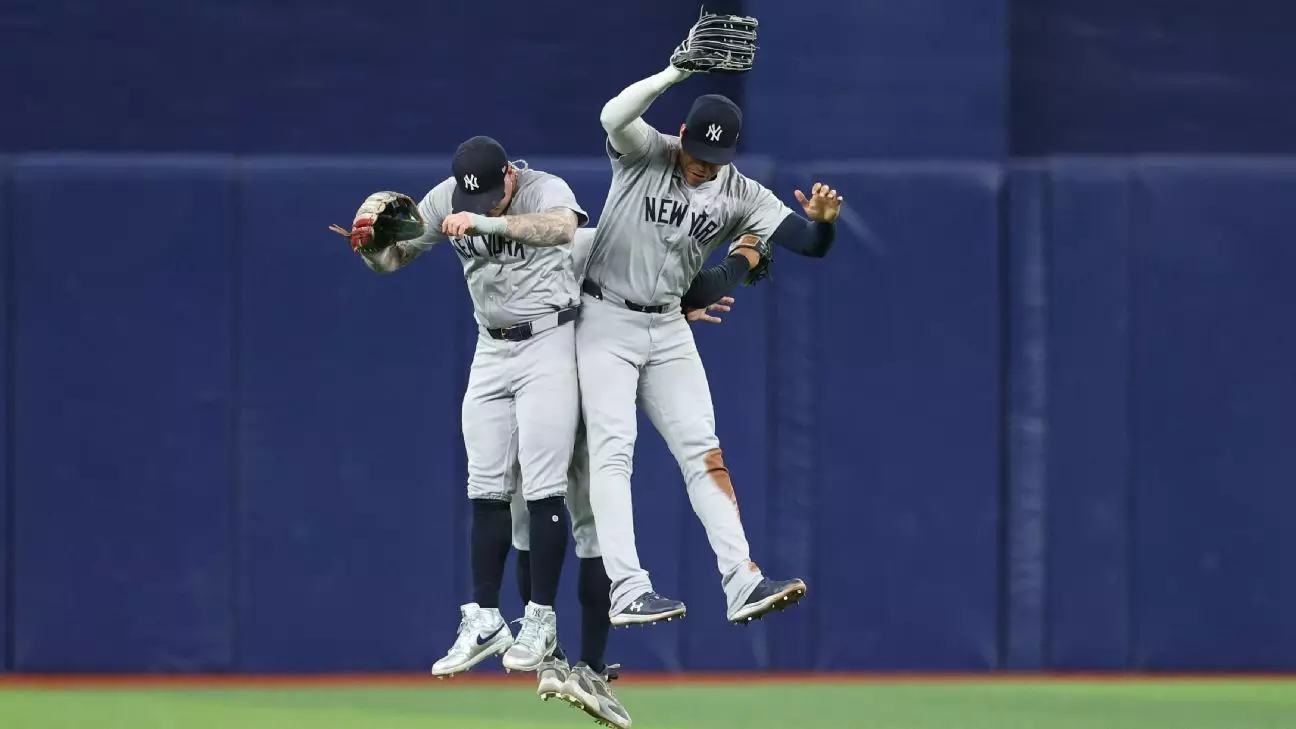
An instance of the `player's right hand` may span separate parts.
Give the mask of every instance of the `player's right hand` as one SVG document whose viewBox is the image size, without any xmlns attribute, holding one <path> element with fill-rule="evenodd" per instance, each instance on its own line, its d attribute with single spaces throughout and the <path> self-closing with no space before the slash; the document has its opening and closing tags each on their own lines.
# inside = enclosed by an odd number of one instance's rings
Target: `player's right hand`
<svg viewBox="0 0 1296 729">
<path fill-rule="evenodd" d="M 722 313 L 727 313 L 731 311 L 731 307 L 734 302 L 733 297 L 725 296 L 717 302 L 710 305 L 703 309 L 685 309 L 686 318 L 690 323 L 699 321 L 709 323 L 719 324 L 723 321 L 721 317 L 712 315 L 712 312 Z"/>
<path fill-rule="evenodd" d="M 835 190 L 825 183 L 815 182 L 811 194 L 808 198 L 800 189 L 794 191 L 794 196 L 802 206 L 808 218 L 820 222 L 831 223 L 835 221 L 839 215 L 843 199 Z"/>
</svg>

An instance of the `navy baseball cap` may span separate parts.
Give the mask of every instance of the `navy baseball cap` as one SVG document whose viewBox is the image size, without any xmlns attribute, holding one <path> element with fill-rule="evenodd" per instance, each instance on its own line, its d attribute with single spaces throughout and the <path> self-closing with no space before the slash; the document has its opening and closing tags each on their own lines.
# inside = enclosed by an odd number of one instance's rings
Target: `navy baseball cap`
<svg viewBox="0 0 1296 729">
<path fill-rule="evenodd" d="M 682 147 L 692 156 L 705 162 L 722 165 L 731 163 L 736 153 L 736 142 L 741 130 L 742 112 L 735 103 L 723 95 L 710 94 L 697 97 L 686 119 Z"/>
<path fill-rule="evenodd" d="M 452 169 L 456 184 L 452 197 L 452 207 L 455 212 L 468 212 L 484 215 L 499 204 L 505 193 L 505 178 L 509 163 L 504 149 L 496 140 L 485 136 L 477 136 L 464 141 L 457 149 L 452 162 Z"/>
</svg>

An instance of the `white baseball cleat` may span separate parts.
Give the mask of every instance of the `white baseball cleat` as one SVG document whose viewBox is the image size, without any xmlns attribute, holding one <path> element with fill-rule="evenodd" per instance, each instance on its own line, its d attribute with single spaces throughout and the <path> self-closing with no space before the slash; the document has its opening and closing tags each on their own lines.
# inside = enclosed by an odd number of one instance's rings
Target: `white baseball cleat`
<svg viewBox="0 0 1296 729">
<path fill-rule="evenodd" d="M 527 672 L 536 671 L 549 659 L 557 648 L 556 615 L 552 607 L 528 603 L 525 609 L 524 617 L 519 620 L 522 626 L 515 641 L 503 656 L 502 662 L 505 670 Z"/>
<path fill-rule="evenodd" d="M 629 729 L 632 724 L 631 717 L 609 687 L 609 681 L 617 678 L 619 665 L 609 665 L 603 674 L 595 672 L 582 661 L 572 668 L 559 696 L 574 706 L 583 710 L 600 724 L 615 729 Z"/>
<path fill-rule="evenodd" d="M 567 680 L 571 670 L 566 658 L 555 655 L 543 663 L 537 671 L 538 678 L 537 695 L 544 701 L 560 696 L 563 686 Z"/>
<path fill-rule="evenodd" d="M 432 675 L 443 678 L 466 672 L 492 656 L 504 654 L 513 644 L 513 635 L 498 610 L 493 608 L 484 609 L 474 602 L 460 606 L 461 620 L 456 639 L 446 656 L 436 662 L 431 671 Z"/>
</svg>

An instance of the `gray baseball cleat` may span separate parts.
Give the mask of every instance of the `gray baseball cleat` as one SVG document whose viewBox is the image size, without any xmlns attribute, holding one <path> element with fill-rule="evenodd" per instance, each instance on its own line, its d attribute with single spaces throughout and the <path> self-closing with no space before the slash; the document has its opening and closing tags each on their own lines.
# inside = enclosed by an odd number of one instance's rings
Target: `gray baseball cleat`
<svg viewBox="0 0 1296 729">
<path fill-rule="evenodd" d="M 565 656 L 558 650 L 547 660 L 543 663 L 537 671 L 538 680 L 537 695 L 544 701 L 560 696 L 563 687 L 569 676 L 571 669 Z"/>
<path fill-rule="evenodd" d="M 505 653 L 513 643 L 513 636 L 497 609 L 482 609 L 475 602 L 460 606 L 461 620 L 456 639 L 446 656 L 436 662 L 431 671 L 432 675 L 443 678 L 466 672 L 490 657 Z"/>
<path fill-rule="evenodd" d="M 610 665 L 603 674 L 596 673 L 583 661 L 573 667 L 559 695 L 574 706 L 583 710 L 600 724 L 613 729 L 629 729 L 632 724 L 631 717 L 609 687 L 609 681 L 614 680 L 618 677 L 619 665 Z"/>
<path fill-rule="evenodd" d="M 506 671 L 537 671 L 552 655 L 557 648 L 556 615 L 552 607 L 528 603 L 525 609 L 524 617 L 518 621 L 522 626 L 514 642 L 504 655 L 502 662 Z"/>
</svg>

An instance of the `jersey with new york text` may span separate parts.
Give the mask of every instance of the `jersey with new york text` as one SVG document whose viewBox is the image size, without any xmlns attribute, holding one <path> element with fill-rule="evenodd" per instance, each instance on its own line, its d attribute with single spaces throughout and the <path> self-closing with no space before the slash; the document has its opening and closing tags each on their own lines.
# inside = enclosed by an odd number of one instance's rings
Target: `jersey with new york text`
<svg viewBox="0 0 1296 729">
<path fill-rule="evenodd" d="M 489 328 L 500 328 L 522 323 L 579 303 L 579 272 L 572 264 L 570 244 L 548 247 L 529 246 L 500 235 L 476 235 L 450 238 L 450 242 L 462 265 L 478 325 Z M 578 204 L 569 186 L 559 177 L 539 170 L 519 169 L 514 194 L 505 215 L 516 215 L 545 212 L 558 208 L 570 209 L 577 215 L 579 227 L 588 223 L 588 215 Z M 427 235 L 405 244 L 423 251 L 446 239 L 440 232 L 443 219 L 453 212 L 451 202 L 456 180 L 451 176 L 435 187 L 419 202 L 419 209 L 428 227 Z"/>
<path fill-rule="evenodd" d="M 743 175 L 733 164 L 723 167 L 715 179 L 692 188 L 686 184 L 679 169 L 680 137 L 654 133 L 645 149 L 631 155 L 622 155 L 605 143 L 613 171 L 612 183 L 596 231 L 586 273 L 588 279 L 627 300 L 646 305 L 671 305 L 677 303 L 714 249 L 721 243 L 749 233 L 767 240 L 792 210 L 761 184 Z"/>
</svg>

